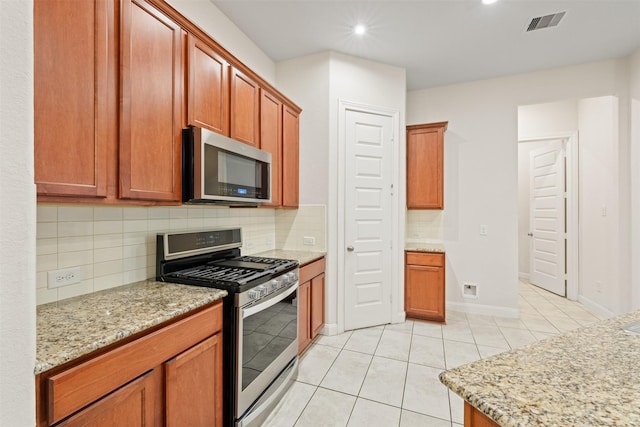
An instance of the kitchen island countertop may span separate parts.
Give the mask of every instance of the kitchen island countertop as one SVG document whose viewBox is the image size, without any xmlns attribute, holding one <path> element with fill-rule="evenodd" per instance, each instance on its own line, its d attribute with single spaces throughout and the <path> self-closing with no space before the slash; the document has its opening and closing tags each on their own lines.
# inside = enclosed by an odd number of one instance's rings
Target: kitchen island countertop
<svg viewBox="0 0 640 427">
<path fill-rule="evenodd" d="M 86 354 L 104 347 L 149 328 L 222 298 L 227 295 L 227 291 L 201 287 L 159 282 L 148 280 L 38 306 L 36 321 L 36 362 L 34 371 L 36 375 Z"/>
<path fill-rule="evenodd" d="M 440 374 L 440 381 L 459 395 L 472 406 L 501 426 L 640 426 L 640 336 L 624 332 L 623 326 L 640 320 L 640 311 L 636 311 L 538 342 L 528 346 L 455 368 Z"/>
</svg>

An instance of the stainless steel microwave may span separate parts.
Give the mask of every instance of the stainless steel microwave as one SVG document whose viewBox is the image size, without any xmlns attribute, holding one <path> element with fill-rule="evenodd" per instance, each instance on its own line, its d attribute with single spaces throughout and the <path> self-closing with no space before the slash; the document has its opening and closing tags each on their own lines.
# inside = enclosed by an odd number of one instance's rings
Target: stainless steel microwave
<svg viewBox="0 0 640 427">
<path fill-rule="evenodd" d="M 182 154 L 182 166 L 183 170 L 182 181 L 183 187 L 182 198 L 184 203 L 213 203 L 232 206 L 237 205 L 257 205 L 271 202 L 271 154 L 267 152 L 205 129 L 194 127 L 183 129 Z"/>
</svg>

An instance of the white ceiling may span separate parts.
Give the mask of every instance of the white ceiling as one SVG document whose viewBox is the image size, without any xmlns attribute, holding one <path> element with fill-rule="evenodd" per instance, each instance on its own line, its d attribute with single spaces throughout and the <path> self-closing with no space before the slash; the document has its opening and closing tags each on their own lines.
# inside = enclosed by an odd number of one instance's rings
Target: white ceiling
<svg viewBox="0 0 640 427">
<path fill-rule="evenodd" d="M 479 0 L 382 0 L 366 1 L 344 0 L 210 0 L 227 16 L 275 62 L 331 50 L 405 68 L 407 72 L 407 85 L 409 90 L 425 88 L 624 56 L 640 47 L 640 0 L 576 0 L 554 1 L 532 0 L 501 0 L 485 7 Z M 532 18 L 562 11 L 567 12 L 558 26 L 530 32 L 525 31 Z M 352 34 L 352 27 L 359 22 L 366 24 L 369 30 L 363 38 Z"/>
</svg>

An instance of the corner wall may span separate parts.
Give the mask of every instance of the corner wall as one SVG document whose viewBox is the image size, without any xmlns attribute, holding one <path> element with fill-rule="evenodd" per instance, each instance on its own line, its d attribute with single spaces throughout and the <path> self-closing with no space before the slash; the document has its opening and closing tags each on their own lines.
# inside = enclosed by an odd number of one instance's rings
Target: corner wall
<svg viewBox="0 0 640 427">
<path fill-rule="evenodd" d="M 326 303 L 326 325 L 324 333 L 333 334 L 343 329 L 344 287 L 344 273 L 339 267 L 344 250 L 338 247 L 338 235 L 344 233 L 339 227 L 338 196 L 338 173 L 340 150 L 338 143 L 339 100 L 400 111 L 400 127 L 404 129 L 406 94 L 406 78 L 404 69 L 332 52 L 325 52 L 282 62 L 277 64 L 277 85 L 303 109 L 300 124 L 300 204 L 326 204 L 327 260 Z M 394 224 L 397 241 L 394 251 L 394 261 L 393 286 L 394 312 L 404 312 L 402 296 L 402 248 L 404 236 L 404 132 L 400 131 L 394 155 L 394 180 L 398 202 L 394 208 L 402 212 L 397 214 L 398 224 Z M 280 215 L 285 220 L 286 211 Z"/>
<path fill-rule="evenodd" d="M 35 383 L 33 371 L 35 364 L 35 222 L 36 214 L 33 151 L 33 0 L 3 1 L 0 16 L 0 68 L 2 72 L 0 82 L 0 144 L 2 148 L 0 161 L 0 260 L 0 426 L 35 426 Z"/>
</svg>

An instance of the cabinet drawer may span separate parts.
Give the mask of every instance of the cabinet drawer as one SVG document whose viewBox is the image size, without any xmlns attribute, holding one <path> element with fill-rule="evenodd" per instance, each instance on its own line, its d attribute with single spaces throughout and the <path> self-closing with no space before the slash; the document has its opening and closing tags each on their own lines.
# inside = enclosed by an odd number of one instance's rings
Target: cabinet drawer
<svg viewBox="0 0 640 427">
<path fill-rule="evenodd" d="M 320 259 L 304 265 L 300 268 L 299 277 L 299 283 L 301 284 L 305 283 L 315 277 L 325 272 L 325 259 L 324 257 Z"/>
<path fill-rule="evenodd" d="M 219 331 L 222 326 L 222 302 L 145 336 L 51 377 L 47 381 L 47 412 L 49 425 L 55 423 L 153 368 Z"/>
<path fill-rule="evenodd" d="M 429 266 L 444 267 L 444 253 L 434 253 L 412 252 L 406 252 L 406 265 L 418 265 Z"/>
</svg>

